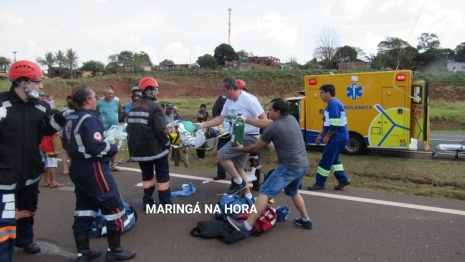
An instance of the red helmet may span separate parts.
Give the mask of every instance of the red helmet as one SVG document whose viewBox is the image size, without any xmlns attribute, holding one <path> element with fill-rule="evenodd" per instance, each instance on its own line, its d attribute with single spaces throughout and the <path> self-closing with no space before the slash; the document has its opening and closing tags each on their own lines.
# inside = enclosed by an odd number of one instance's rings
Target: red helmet
<svg viewBox="0 0 465 262">
<path fill-rule="evenodd" d="M 44 76 L 40 67 L 35 63 L 30 61 L 25 60 L 21 60 L 12 64 L 9 70 L 8 75 L 10 81 L 14 81 L 21 77 L 25 77 L 30 79 L 34 81 L 38 81 L 43 80 Z"/>
<path fill-rule="evenodd" d="M 141 80 L 139 84 L 139 89 L 147 89 L 148 87 L 157 88 L 158 88 L 158 84 L 156 80 L 154 78 L 150 77 L 146 77 L 142 79 Z"/>
<path fill-rule="evenodd" d="M 246 87 L 246 83 L 241 79 L 237 79 L 236 82 L 240 90 L 244 90 L 246 91 L 249 89 Z"/>
</svg>

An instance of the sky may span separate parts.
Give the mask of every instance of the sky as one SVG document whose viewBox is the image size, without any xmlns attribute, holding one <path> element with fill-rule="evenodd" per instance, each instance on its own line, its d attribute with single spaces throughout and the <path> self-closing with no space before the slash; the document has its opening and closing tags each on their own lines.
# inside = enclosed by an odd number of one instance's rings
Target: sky
<svg viewBox="0 0 465 262">
<path fill-rule="evenodd" d="M 167 58 L 178 64 L 195 63 L 199 56 L 214 54 L 214 49 L 222 43 L 229 43 L 237 51 L 244 50 L 256 56 L 273 56 L 287 63 L 291 58 L 302 64 L 312 59 L 318 38 L 324 32 L 330 30 L 336 33 L 340 46 L 347 45 L 360 48 L 368 55 L 377 53 L 377 44 L 389 37 L 398 37 L 408 42 L 415 48 L 422 33 L 437 33 L 442 48 L 454 48 L 465 40 L 465 5 L 462 0 L 270 0 L 263 1 L 249 0 L 226 1 L 222 0 L 175 0 L 171 1 L 149 0 L 88 0 L 70 1 L 48 0 L 0 0 L 0 55 L 13 60 L 16 52 L 16 60 L 29 60 L 36 61 L 36 57 L 44 57 L 45 52 L 55 52 L 72 48 L 79 57 L 79 65 L 86 61 L 93 60 L 108 63 L 108 56 L 124 51 L 147 52 L 155 65 Z M 228 8 L 232 8 L 230 17 Z"/>
</svg>

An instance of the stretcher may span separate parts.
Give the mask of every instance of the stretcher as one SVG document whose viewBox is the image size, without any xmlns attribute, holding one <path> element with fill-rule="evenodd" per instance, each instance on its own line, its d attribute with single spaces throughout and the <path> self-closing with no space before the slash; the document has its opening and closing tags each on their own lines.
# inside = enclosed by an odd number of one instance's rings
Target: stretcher
<svg viewBox="0 0 465 262">
<path fill-rule="evenodd" d="M 462 156 L 462 153 L 465 149 L 465 142 L 461 142 L 460 144 L 440 144 L 436 146 L 436 151 L 432 153 L 432 157 L 435 158 L 437 157 L 438 153 L 452 152 L 456 153 L 455 154 L 453 159 L 455 159 Z"/>
</svg>

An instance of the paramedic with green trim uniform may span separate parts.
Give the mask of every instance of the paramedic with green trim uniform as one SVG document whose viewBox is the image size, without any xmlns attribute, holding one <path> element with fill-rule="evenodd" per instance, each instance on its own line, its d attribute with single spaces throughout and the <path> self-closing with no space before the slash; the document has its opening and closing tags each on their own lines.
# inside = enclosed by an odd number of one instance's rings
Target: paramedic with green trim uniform
<svg viewBox="0 0 465 262">
<path fill-rule="evenodd" d="M 344 171 L 342 163 L 339 159 L 339 155 L 342 151 L 348 142 L 349 137 L 347 125 L 346 113 L 343 105 L 335 96 L 335 87 L 329 83 L 319 88 L 322 101 L 328 103 L 324 113 L 323 125 L 323 129 L 316 139 L 316 144 L 319 145 L 322 138 L 323 138 L 323 142 L 326 146 L 323 153 L 322 158 L 319 163 L 316 176 L 316 181 L 314 185 L 308 187 L 308 190 L 320 190 L 325 189 L 325 183 L 332 168 L 335 176 L 339 183 L 338 185 L 333 188 L 336 190 L 340 190 L 351 183 Z"/>
</svg>

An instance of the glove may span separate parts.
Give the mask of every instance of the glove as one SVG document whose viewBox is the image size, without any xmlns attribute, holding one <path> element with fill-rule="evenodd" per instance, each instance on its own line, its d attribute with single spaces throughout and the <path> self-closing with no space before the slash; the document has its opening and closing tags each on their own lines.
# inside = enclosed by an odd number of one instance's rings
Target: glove
<svg viewBox="0 0 465 262">
<path fill-rule="evenodd" d="M 276 150 L 275 149 L 273 142 L 271 141 L 267 146 L 268 149 L 272 151 Z"/>
<path fill-rule="evenodd" d="M 197 130 L 202 130 L 203 129 L 203 125 L 205 124 L 201 123 L 193 123 L 197 128 Z"/>
<path fill-rule="evenodd" d="M 247 118 L 242 115 L 241 115 L 236 118 L 240 119 L 245 123 Z"/>
<path fill-rule="evenodd" d="M 0 120 L 1 120 L 6 117 L 7 113 L 7 111 L 5 107 L 0 107 Z"/>
<path fill-rule="evenodd" d="M 63 117 L 65 118 L 69 115 L 75 112 L 73 111 L 75 110 L 66 110 L 62 112 Z"/>
</svg>

